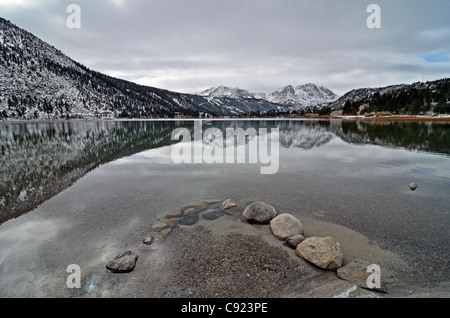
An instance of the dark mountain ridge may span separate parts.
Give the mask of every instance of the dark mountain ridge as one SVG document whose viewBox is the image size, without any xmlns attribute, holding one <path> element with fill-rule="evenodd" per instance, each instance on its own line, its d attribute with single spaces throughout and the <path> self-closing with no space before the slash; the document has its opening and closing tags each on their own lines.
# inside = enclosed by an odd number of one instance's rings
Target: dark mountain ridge
<svg viewBox="0 0 450 318">
<path fill-rule="evenodd" d="M 141 85 L 112 77 L 90 69 L 70 58 L 57 49 L 28 32 L 1 18 L 0 19 L 0 81 L 1 85 L 0 100 L 0 118 L 19 118 L 28 119 L 61 118 L 170 118 L 183 116 L 192 117 L 219 116 L 233 116 L 251 111 L 277 109 L 284 106 L 275 103 L 254 99 L 239 100 L 223 98 L 210 102 L 205 98 L 197 95 L 180 93 Z"/>
</svg>

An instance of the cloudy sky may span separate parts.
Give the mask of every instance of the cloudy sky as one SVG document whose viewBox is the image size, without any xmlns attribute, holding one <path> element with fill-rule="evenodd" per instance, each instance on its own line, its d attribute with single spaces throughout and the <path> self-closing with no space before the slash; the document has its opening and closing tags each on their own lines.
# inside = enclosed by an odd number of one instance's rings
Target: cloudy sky
<svg viewBox="0 0 450 318">
<path fill-rule="evenodd" d="M 146 85 L 189 93 L 221 85 L 244 88 L 251 91 L 270 92 L 289 84 L 296 85 L 312 82 L 329 88 L 341 95 L 354 88 L 384 86 L 394 84 L 433 80 L 450 76 L 450 0 L 67 0 L 0 0 L 0 16 L 27 30 L 61 50 L 75 60 L 97 71 Z M 79 29 L 67 27 L 67 20 L 70 15 L 67 11 L 68 4 L 77 4 L 81 10 Z M 366 10 L 370 4 L 379 4 L 381 28 L 369 28 L 366 21 L 372 13 Z"/>
</svg>

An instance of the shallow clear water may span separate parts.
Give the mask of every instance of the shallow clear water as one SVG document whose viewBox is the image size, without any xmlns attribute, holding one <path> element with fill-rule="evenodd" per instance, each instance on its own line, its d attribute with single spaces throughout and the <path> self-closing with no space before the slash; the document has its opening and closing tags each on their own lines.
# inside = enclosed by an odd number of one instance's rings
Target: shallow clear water
<svg viewBox="0 0 450 318">
<path fill-rule="evenodd" d="M 276 174 L 261 175 L 262 163 L 174 164 L 172 155 L 173 143 L 170 136 L 175 128 L 185 127 L 194 132 L 194 122 L 158 121 L 0 123 L 1 172 L 0 209 L 4 223 L 0 225 L 0 295 L 53 295 L 66 276 L 65 266 L 75 263 L 87 268 L 104 263 L 111 251 L 125 247 L 133 232 L 159 217 L 183 206 L 210 198 L 222 200 L 230 198 L 242 205 L 261 200 L 271 204 L 281 213 L 290 213 L 300 218 L 312 218 L 344 226 L 361 233 L 380 247 L 401 255 L 420 276 L 420 284 L 426 286 L 448 281 L 449 267 L 444 261 L 450 258 L 448 244 L 450 237 L 450 126 L 446 124 L 412 123 L 378 123 L 330 121 L 230 121 L 204 123 L 203 130 L 214 127 L 221 131 L 234 127 L 279 129 L 279 168 Z M 420 187 L 413 193 L 407 186 L 415 181 Z"/>
</svg>

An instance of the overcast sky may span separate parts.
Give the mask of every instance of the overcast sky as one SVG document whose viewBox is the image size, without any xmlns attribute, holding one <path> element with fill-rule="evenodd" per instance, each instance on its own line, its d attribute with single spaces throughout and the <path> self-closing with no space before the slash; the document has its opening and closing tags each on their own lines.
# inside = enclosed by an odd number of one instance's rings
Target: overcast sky
<svg viewBox="0 0 450 318">
<path fill-rule="evenodd" d="M 297 85 L 311 82 L 331 89 L 341 95 L 354 88 L 382 86 L 450 77 L 450 0 L 67 0 L 0 0 L 0 16 L 29 31 L 62 51 L 75 60 L 94 70 L 141 84 L 182 92 L 190 93 L 221 85 L 239 87 L 253 91 L 270 92 L 289 84 Z M 69 4 L 78 4 L 81 10 L 80 30 L 68 28 L 66 21 L 70 14 L 66 12 Z M 367 24 L 369 4 L 378 4 L 381 9 L 381 28 L 369 28 Z"/>
</svg>

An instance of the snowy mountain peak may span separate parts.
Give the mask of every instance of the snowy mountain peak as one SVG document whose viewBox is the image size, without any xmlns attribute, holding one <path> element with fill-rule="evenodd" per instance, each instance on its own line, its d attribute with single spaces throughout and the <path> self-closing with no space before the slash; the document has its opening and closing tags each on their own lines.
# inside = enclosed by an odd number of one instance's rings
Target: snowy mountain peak
<svg viewBox="0 0 450 318">
<path fill-rule="evenodd" d="M 315 106 L 325 104 L 336 100 L 340 97 L 330 90 L 324 87 L 316 85 L 312 83 L 307 83 L 309 84 L 299 85 L 294 87 L 291 85 L 281 88 L 272 93 L 266 96 L 266 100 L 271 102 L 278 103 L 285 105 L 295 105 L 299 107 Z"/>
<path fill-rule="evenodd" d="M 312 83 L 296 86 L 290 85 L 280 88 L 270 94 L 255 92 L 250 92 L 247 90 L 239 88 L 233 88 L 225 86 L 213 87 L 198 94 L 209 99 L 219 98 L 246 99 L 258 99 L 273 103 L 289 106 L 293 106 L 297 108 L 321 105 L 337 100 L 340 97 L 330 90 L 321 86 L 318 86 Z"/>
<path fill-rule="evenodd" d="M 205 90 L 198 94 L 198 95 L 211 98 L 221 98 L 226 97 L 235 99 L 248 98 L 256 98 L 251 93 L 246 90 L 238 88 L 233 88 L 225 86 L 220 86 L 218 87 L 213 87 L 209 89 Z"/>
</svg>

